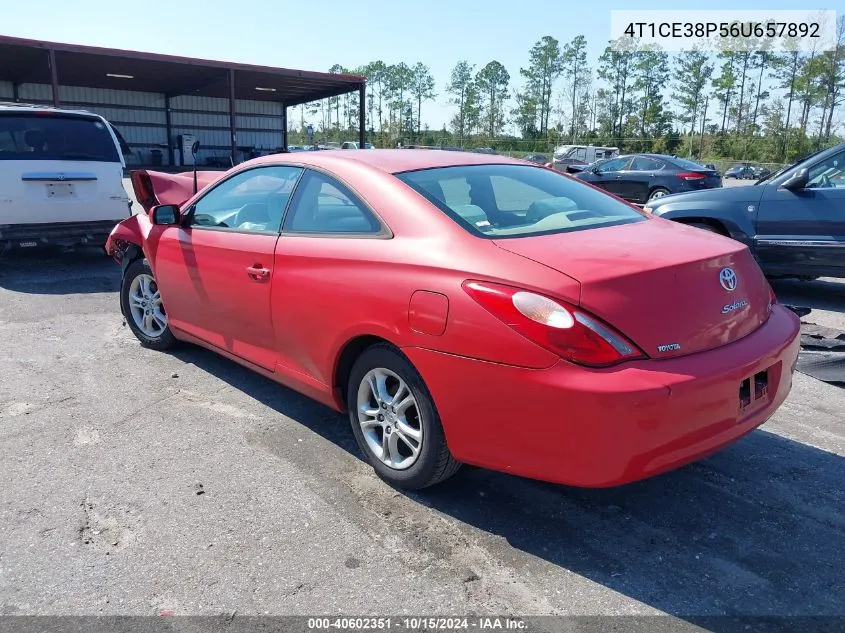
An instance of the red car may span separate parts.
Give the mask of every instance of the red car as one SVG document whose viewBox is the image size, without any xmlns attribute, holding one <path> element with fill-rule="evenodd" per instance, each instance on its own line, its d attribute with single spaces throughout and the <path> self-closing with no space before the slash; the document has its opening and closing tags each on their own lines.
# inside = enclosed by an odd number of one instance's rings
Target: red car
<svg viewBox="0 0 845 633">
<path fill-rule="evenodd" d="M 799 349 L 799 318 L 780 304 L 745 246 L 731 239 L 651 216 L 598 189 L 543 166 L 495 155 L 423 150 L 277 154 L 252 160 L 224 173 L 199 173 L 200 192 L 192 196 L 192 176 L 136 172 L 133 177 L 138 197 L 149 210 L 116 225 L 106 250 L 123 264 L 121 307 L 133 332 L 144 346 L 164 351 L 179 340 L 201 345 L 348 415 L 360 449 L 382 478 L 399 487 L 417 489 L 441 482 L 465 463 L 546 481 L 586 487 L 608 487 L 645 478 L 697 460 L 737 440 L 766 421 L 789 395 Z"/>
</svg>

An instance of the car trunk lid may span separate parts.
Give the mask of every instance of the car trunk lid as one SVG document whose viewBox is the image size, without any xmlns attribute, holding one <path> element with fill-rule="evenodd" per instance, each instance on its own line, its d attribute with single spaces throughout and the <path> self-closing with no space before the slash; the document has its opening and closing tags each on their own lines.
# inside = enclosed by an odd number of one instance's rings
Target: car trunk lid
<svg viewBox="0 0 845 633">
<path fill-rule="evenodd" d="M 717 171 L 709 169 L 702 168 L 693 170 L 684 170 L 677 173 L 678 178 L 684 180 L 695 188 L 704 189 L 716 188 L 722 186 L 722 180 Z"/>
<path fill-rule="evenodd" d="M 754 331 L 769 317 L 771 302 L 770 286 L 747 248 L 739 242 L 695 228 L 657 218 L 632 224 L 540 236 L 494 240 L 498 247 L 558 270 L 581 283 L 580 305 L 617 328 L 653 358 L 664 358 L 686 355 L 725 345 Z"/>
<path fill-rule="evenodd" d="M 193 172 L 169 173 L 150 170 L 137 170 L 132 172 L 130 177 L 135 197 L 146 213 L 153 207 L 160 204 L 170 204 L 181 205 L 193 197 L 195 193 L 194 189 L 195 185 Z M 196 171 L 196 186 L 198 191 L 221 179 L 227 173 L 222 171 Z"/>
</svg>

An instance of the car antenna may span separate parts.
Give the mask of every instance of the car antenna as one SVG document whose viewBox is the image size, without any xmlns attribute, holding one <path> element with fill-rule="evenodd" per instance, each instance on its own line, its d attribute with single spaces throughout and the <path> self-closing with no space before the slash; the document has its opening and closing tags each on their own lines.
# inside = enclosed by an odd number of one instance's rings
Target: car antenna
<svg viewBox="0 0 845 633">
<path fill-rule="evenodd" d="M 198 191 L 197 163 L 196 159 L 200 145 L 199 141 L 194 141 L 191 147 L 191 150 L 193 158 L 193 191 L 195 195 Z"/>
</svg>

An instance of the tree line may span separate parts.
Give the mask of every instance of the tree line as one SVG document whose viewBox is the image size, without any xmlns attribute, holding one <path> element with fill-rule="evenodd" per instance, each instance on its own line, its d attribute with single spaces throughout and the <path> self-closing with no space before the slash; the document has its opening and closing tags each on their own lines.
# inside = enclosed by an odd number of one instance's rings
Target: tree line
<svg viewBox="0 0 845 633">
<path fill-rule="evenodd" d="M 546 151 L 561 143 L 619 146 L 624 151 L 673 153 L 698 157 L 726 157 L 775 162 L 791 160 L 840 140 L 837 115 L 845 94 L 845 15 L 838 20 L 836 50 L 819 52 L 726 51 L 717 53 L 690 51 L 672 55 L 659 50 L 618 50 L 610 41 L 600 57 L 591 64 L 586 37 L 579 35 L 564 43 L 551 36 L 541 37 L 529 51 L 528 64 L 513 75 L 496 59 L 481 66 L 462 59 L 455 64 L 439 95 L 431 69 L 422 62 L 389 64 L 379 60 L 351 70 L 335 64 L 329 71 L 359 73 L 367 77 L 366 117 L 369 137 L 377 146 L 394 146 L 398 140 L 405 144 L 471 147 L 483 146 L 506 151 Z M 302 106 L 297 134 L 303 134 L 306 121 L 316 117 L 319 134 L 328 139 L 346 138 L 358 125 L 358 94 L 351 94 Z M 424 107 L 435 98 L 446 98 L 456 111 L 448 126 L 433 131 L 425 124 Z"/>
</svg>

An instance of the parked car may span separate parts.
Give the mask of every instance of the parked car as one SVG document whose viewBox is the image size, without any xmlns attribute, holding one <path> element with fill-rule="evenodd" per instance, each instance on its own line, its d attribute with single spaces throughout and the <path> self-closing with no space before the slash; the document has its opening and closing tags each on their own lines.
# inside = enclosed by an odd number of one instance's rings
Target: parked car
<svg viewBox="0 0 845 633">
<path fill-rule="evenodd" d="M 741 179 L 755 179 L 756 172 L 754 167 L 748 163 L 734 165 L 725 171 L 724 178 Z"/>
<path fill-rule="evenodd" d="M 646 210 L 654 215 L 729 236 L 747 245 L 763 270 L 770 276 L 813 278 L 821 276 L 845 278 L 845 143 L 814 153 L 750 186 L 688 193 L 657 200 L 646 205 Z"/>
<path fill-rule="evenodd" d="M 578 172 L 575 177 L 600 187 L 628 201 L 640 204 L 667 195 L 681 192 L 722 187 L 721 177 L 715 171 L 683 158 L 654 154 L 637 154 L 617 157 Z"/>
<path fill-rule="evenodd" d="M 71 247 L 86 245 L 102 246 L 116 223 L 131 215 L 131 202 L 123 186 L 124 157 L 114 128 L 101 116 L 88 112 L 18 104 L 0 105 L 0 252 L 12 249 L 52 246 Z"/>
<path fill-rule="evenodd" d="M 758 180 L 764 178 L 768 176 L 772 173 L 768 168 L 762 167 L 754 167 L 754 178 Z"/>
<path fill-rule="evenodd" d="M 589 164 L 575 164 L 567 165 L 564 171 L 574 174 L 580 172 L 598 167 L 604 163 L 612 159 L 606 158 L 604 159 L 599 159 Z"/>
<path fill-rule="evenodd" d="M 359 142 L 347 141 L 342 144 L 340 148 L 345 150 L 350 149 L 359 149 Z M 366 149 L 373 149 L 372 143 L 365 142 L 364 147 Z"/>
<path fill-rule="evenodd" d="M 561 171 L 568 171 L 569 167 L 574 166 L 586 166 L 588 163 L 585 161 L 578 158 L 570 158 L 554 158 L 553 163 L 554 169 Z"/>
<path fill-rule="evenodd" d="M 577 163 L 568 162 L 564 164 L 588 164 L 600 159 L 617 157 L 620 153 L 618 147 L 612 147 L 585 145 L 562 145 L 554 149 L 553 156 L 555 162 L 562 162 L 568 159 L 574 159 Z"/>
<path fill-rule="evenodd" d="M 361 452 L 380 476 L 395 486 L 419 489 L 447 479 L 464 463 L 548 481 L 588 487 L 618 485 L 674 469 L 728 445 L 766 421 L 788 396 L 799 349 L 799 321 L 795 314 L 774 301 L 772 290 L 746 247 L 735 241 L 654 217 L 572 177 L 515 159 L 473 153 L 418 150 L 377 150 L 352 154 L 346 151 L 270 155 L 241 164 L 182 202 L 170 179 L 161 180 L 160 204 L 119 224 L 110 237 L 108 250 L 122 266 L 120 305 L 129 327 L 143 346 L 164 351 L 181 341 L 199 344 L 346 414 Z M 156 190 L 159 174 L 146 172 Z"/>
<path fill-rule="evenodd" d="M 524 160 L 538 164 L 544 164 L 549 163 L 550 159 L 548 155 L 537 153 L 527 155 L 522 159 Z"/>
</svg>

